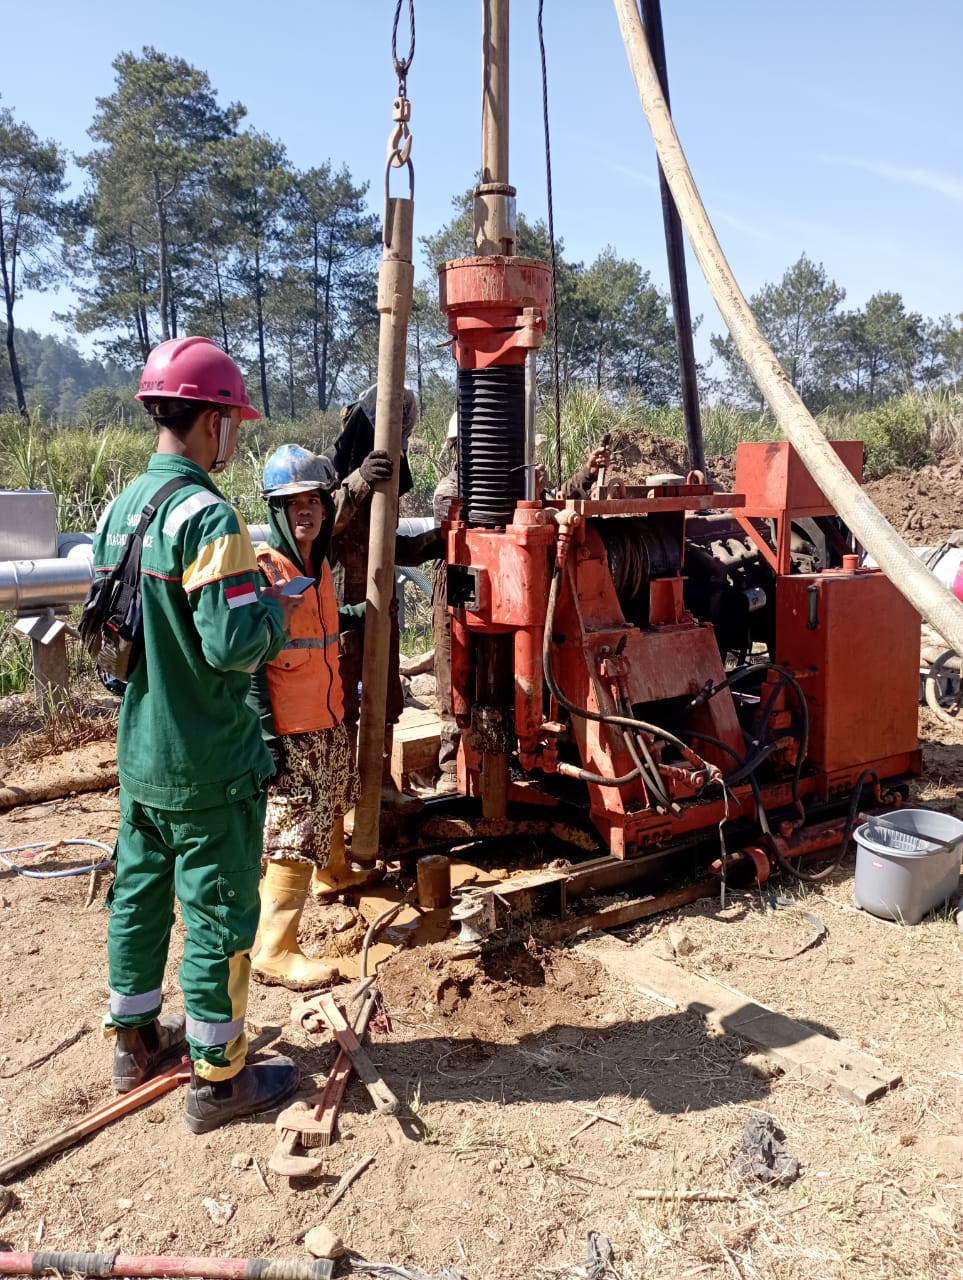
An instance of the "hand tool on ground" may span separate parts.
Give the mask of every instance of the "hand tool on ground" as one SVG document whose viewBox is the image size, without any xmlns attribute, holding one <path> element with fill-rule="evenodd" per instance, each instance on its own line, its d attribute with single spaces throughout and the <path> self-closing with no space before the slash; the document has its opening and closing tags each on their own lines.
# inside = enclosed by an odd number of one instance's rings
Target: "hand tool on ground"
<svg viewBox="0 0 963 1280">
<path fill-rule="evenodd" d="M 346 1090 L 352 1067 L 351 1057 L 341 1048 L 321 1092 L 313 1099 L 296 1103 L 280 1113 L 275 1122 L 280 1137 L 267 1166 L 274 1172 L 286 1177 L 309 1176 L 318 1172 L 323 1164 L 321 1158 L 294 1154 L 298 1144 L 306 1148 L 328 1146 L 333 1139 L 338 1110 Z M 360 1006 L 352 1022 L 354 1033 L 359 1038 L 364 1035 L 378 1002 L 377 991 L 370 981 L 362 990 Z M 300 1008 L 311 1017 L 315 1014 L 313 1001 Z M 301 1020 L 295 1010 L 295 1020 Z"/>
<path fill-rule="evenodd" d="M 84 1253 L 42 1251 L 33 1253 L 18 1252 L 0 1253 L 0 1275 L 40 1275 L 48 1271 L 103 1277 L 113 1276 L 170 1278 L 187 1277 L 205 1277 L 211 1280 L 331 1280 L 335 1263 L 330 1259 L 287 1259 L 137 1256 L 116 1252 Z"/>
<path fill-rule="evenodd" d="M 332 996 L 328 993 L 321 993 L 313 1003 L 315 1015 L 318 1021 L 330 1029 L 341 1048 L 349 1056 L 352 1065 L 368 1092 L 377 1111 L 386 1115 L 395 1115 L 401 1108 L 400 1101 L 387 1085 Z"/>
<path fill-rule="evenodd" d="M 19 1174 L 38 1162 L 75 1144 L 88 1135 L 190 1081 L 191 1072 L 190 1062 L 185 1058 L 181 1063 L 159 1074 L 76 1122 L 43 1139 L 26 1150 L 0 1163 L 0 1182 Z"/>
</svg>

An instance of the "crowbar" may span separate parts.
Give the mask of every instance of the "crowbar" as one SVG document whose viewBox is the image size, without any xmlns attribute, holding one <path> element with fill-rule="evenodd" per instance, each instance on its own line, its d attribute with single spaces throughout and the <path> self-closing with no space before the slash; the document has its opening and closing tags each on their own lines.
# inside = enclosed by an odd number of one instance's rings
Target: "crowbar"
<svg viewBox="0 0 963 1280">
<path fill-rule="evenodd" d="M 67 1126 L 0 1164 L 0 1182 L 17 1175 L 39 1162 L 74 1145 L 85 1137 L 144 1105 L 189 1082 L 191 1075 L 190 1061 L 186 1057 L 181 1063 L 144 1082 L 127 1093 L 94 1111 L 81 1120 Z"/>
</svg>

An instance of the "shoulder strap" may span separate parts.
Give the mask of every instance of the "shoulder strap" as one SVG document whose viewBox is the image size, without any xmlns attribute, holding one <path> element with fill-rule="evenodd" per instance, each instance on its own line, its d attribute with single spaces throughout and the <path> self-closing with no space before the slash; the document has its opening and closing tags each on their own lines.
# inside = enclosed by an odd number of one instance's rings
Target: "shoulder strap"
<svg viewBox="0 0 963 1280">
<path fill-rule="evenodd" d="M 177 490 L 195 484 L 195 481 L 185 476 L 175 476 L 164 484 L 144 507 L 137 526 L 133 533 L 129 535 L 123 552 L 112 574 L 113 578 L 129 580 L 139 577 L 143 540 L 145 533 L 163 502 Z"/>
<path fill-rule="evenodd" d="M 185 476 L 176 476 L 165 483 L 145 506 L 142 511 L 140 520 L 133 536 L 141 539 L 155 516 L 160 505 L 179 488 L 186 487 L 196 482 Z"/>
</svg>

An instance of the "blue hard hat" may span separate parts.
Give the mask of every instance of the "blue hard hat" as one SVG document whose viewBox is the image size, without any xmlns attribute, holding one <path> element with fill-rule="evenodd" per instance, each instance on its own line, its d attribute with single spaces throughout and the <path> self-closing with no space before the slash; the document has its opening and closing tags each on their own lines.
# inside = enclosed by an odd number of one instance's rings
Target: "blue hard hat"
<svg viewBox="0 0 963 1280">
<path fill-rule="evenodd" d="M 286 444 L 279 447 L 268 459 L 263 474 L 263 496 L 269 499 L 314 490 L 329 490 L 337 481 L 337 474 L 333 462 L 325 455 L 318 455 L 295 444 Z"/>
</svg>

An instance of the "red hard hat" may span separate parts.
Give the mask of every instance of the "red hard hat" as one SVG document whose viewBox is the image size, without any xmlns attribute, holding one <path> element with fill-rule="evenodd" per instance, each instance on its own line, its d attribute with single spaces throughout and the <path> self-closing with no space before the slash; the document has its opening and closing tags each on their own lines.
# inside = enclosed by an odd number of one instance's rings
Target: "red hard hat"
<svg viewBox="0 0 963 1280">
<path fill-rule="evenodd" d="M 240 408 L 242 420 L 256 420 L 261 416 L 251 405 L 245 386 L 242 372 L 233 360 L 210 339 L 198 336 L 166 340 L 151 351 L 146 362 L 136 398 L 142 401 L 149 398 L 166 397 L 200 401 Z"/>
</svg>

